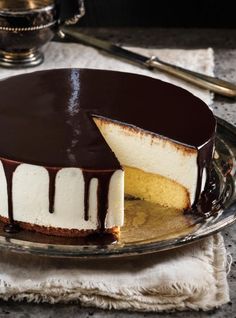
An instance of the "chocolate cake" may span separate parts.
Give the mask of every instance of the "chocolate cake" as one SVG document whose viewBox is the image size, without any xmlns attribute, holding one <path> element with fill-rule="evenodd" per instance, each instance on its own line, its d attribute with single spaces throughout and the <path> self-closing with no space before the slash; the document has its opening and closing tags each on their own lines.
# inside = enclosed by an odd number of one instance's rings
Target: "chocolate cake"
<svg viewBox="0 0 236 318">
<path fill-rule="evenodd" d="M 0 131 L 0 218 L 7 223 L 6 231 L 17 231 L 19 226 L 50 234 L 70 236 L 83 235 L 93 232 L 117 231 L 124 221 L 124 193 L 163 205 L 175 207 L 182 211 L 196 207 L 209 182 L 210 167 L 213 154 L 216 122 L 212 112 L 204 102 L 185 90 L 165 82 L 144 76 L 119 72 L 87 69 L 60 69 L 36 72 L 9 78 L 0 82 Z"/>
</svg>

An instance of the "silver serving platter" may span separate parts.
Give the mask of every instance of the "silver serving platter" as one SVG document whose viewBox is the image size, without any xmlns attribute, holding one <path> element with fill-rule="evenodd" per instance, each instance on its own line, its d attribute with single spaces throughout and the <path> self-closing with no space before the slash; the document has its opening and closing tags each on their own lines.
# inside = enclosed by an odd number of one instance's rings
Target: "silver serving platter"
<svg viewBox="0 0 236 318">
<path fill-rule="evenodd" d="M 3 231 L 3 224 L 0 224 L 0 248 L 13 252 L 33 254 L 44 256 L 53 257 L 87 258 L 129 256 L 140 254 L 144 254 L 166 250 L 181 246 L 200 239 L 217 232 L 229 225 L 234 223 L 236 219 L 236 193 L 235 189 L 236 179 L 236 128 L 225 121 L 218 118 L 218 122 L 214 165 L 220 180 L 220 185 L 225 194 L 225 201 L 220 210 L 212 216 L 207 218 L 185 215 L 180 211 L 175 209 L 162 207 L 158 205 L 139 200 L 126 200 L 125 205 L 125 225 L 121 230 L 120 239 L 116 242 L 110 241 L 108 237 L 98 237 L 86 239 L 64 238 L 44 235 L 28 231 L 21 231 L 15 234 L 8 234 Z"/>
</svg>

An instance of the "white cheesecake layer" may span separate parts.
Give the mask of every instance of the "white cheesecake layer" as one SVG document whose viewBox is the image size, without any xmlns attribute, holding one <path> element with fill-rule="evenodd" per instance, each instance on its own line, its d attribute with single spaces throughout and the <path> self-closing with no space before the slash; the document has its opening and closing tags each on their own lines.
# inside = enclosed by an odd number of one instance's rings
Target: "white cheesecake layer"
<svg viewBox="0 0 236 318">
<path fill-rule="evenodd" d="M 47 170 L 43 167 L 27 164 L 20 164 L 16 169 L 13 175 L 13 210 L 14 220 L 24 222 L 35 224 L 40 226 L 64 228 L 65 229 L 92 230 L 96 230 L 98 226 L 97 217 L 97 193 L 98 181 L 95 177 L 91 181 L 89 191 L 89 221 L 84 221 L 84 180 L 82 170 L 78 168 L 63 168 L 57 173 L 56 180 L 55 200 L 53 213 L 49 213 L 49 176 Z M 110 181 L 108 197 L 108 211 L 105 224 L 107 229 L 115 226 L 122 226 L 124 218 L 124 171 L 118 170 L 113 173 Z M 8 217 L 8 211 L 7 188 L 5 173 L 1 162 L 0 164 L 0 215 L 4 217 Z"/>
<path fill-rule="evenodd" d="M 126 126 L 122 124 L 101 118 L 93 117 L 104 138 L 110 147 L 114 152 L 120 163 L 124 166 L 137 168 L 149 173 L 158 174 L 174 181 L 185 187 L 189 193 L 191 205 L 193 203 L 195 196 L 197 181 L 198 168 L 197 163 L 197 150 L 155 135 L 153 135 L 135 127 Z M 205 185 L 206 179 L 206 173 L 204 170 L 202 181 L 202 190 Z"/>
</svg>

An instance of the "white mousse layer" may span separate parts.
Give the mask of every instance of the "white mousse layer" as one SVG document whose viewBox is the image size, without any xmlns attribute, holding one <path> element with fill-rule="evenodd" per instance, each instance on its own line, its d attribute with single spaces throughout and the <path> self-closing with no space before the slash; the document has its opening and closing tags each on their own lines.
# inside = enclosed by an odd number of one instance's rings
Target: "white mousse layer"
<svg viewBox="0 0 236 318">
<path fill-rule="evenodd" d="M 63 168 L 57 173 L 56 180 L 55 201 L 53 214 L 49 212 L 49 176 L 47 170 L 43 167 L 27 164 L 21 164 L 16 169 L 13 175 L 13 210 L 14 220 L 49 227 L 55 227 L 67 229 L 90 230 L 96 230 L 98 226 L 97 209 L 97 195 L 98 179 L 94 178 L 91 180 L 89 192 L 89 221 L 84 221 L 84 180 L 82 170 L 78 168 Z M 106 228 L 110 228 L 114 226 L 122 226 L 124 218 L 124 171 L 118 170 L 112 175 L 109 187 L 108 200 L 108 211 L 106 221 Z M 7 187 L 4 169 L 0 161 L 0 215 L 4 217 L 8 217 L 8 208 Z"/>
<path fill-rule="evenodd" d="M 94 119 L 98 127 L 106 141 L 122 165 L 137 168 L 149 173 L 158 174 L 177 182 L 186 188 L 189 192 L 191 205 L 193 203 L 195 196 L 197 181 L 198 166 L 197 165 L 197 151 L 196 149 L 185 146 L 146 132 L 140 129 L 122 125 L 118 123 L 95 117 Z M 202 190 L 205 185 L 206 179 L 206 174 L 204 170 L 202 181 Z"/>
</svg>

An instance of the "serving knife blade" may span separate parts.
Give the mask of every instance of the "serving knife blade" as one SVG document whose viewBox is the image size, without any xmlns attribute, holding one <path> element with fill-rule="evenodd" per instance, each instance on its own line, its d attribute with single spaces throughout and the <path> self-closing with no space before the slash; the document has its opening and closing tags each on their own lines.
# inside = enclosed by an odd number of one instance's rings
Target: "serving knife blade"
<svg viewBox="0 0 236 318">
<path fill-rule="evenodd" d="M 163 61 L 156 57 L 147 57 L 138 53 L 133 52 L 129 50 L 125 49 L 118 45 L 109 42 L 104 40 L 98 39 L 94 37 L 86 35 L 80 32 L 77 28 L 63 25 L 60 29 L 64 35 L 83 44 L 91 46 L 105 51 L 113 55 L 127 60 L 134 63 L 153 70 L 154 69 L 165 72 L 186 81 L 199 87 L 207 89 L 213 92 L 224 96 L 231 97 L 236 97 L 236 85 L 227 81 L 223 80 L 197 72 L 191 71 Z"/>
</svg>

